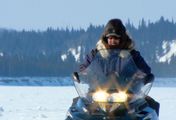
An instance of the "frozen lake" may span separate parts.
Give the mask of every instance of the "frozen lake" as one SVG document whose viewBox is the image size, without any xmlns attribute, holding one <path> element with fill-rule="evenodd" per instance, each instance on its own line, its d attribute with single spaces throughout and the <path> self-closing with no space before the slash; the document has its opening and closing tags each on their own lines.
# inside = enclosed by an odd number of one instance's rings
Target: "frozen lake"
<svg viewBox="0 0 176 120">
<path fill-rule="evenodd" d="M 64 120 L 67 110 L 71 104 L 72 102 L 72 98 L 76 96 L 77 96 L 77 94 L 74 88 L 75 87 L 37 87 L 33 86 L 29 87 L 23 86 L 0 86 L 0 120 Z M 151 91 L 150 90 L 150 95 L 158 101 L 159 101 L 161 105 L 160 114 L 160 120 L 176 120 L 176 116 L 173 114 L 176 114 L 176 87 L 153 87 Z"/>
</svg>

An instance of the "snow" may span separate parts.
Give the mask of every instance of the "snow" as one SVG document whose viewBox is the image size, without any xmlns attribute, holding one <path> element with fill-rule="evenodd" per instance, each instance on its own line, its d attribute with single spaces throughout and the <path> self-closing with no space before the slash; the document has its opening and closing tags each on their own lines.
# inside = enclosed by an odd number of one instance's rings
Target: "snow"
<svg viewBox="0 0 176 120">
<path fill-rule="evenodd" d="M 64 62 L 67 58 L 67 56 L 68 55 L 65 54 L 61 55 L 62 62 L 63 60 Z"/>
<path fill-rule="evenodd" d="M 12 86 L 14 87 L 2 86 L 1 86 L 0 89 L 0 120 L 64 120 L 66 113 L 67 110 L 72 101 L 72 98 L 77 95 L 74 88 L 72 87 L 21 87 Z"/>
<path fill-rule="evenodd" d="M 72 98 L 76 97 L 77 95 L 75 88 L 71 86 L 65 87 L 51 87 L 44 86 L 46 87 L 41 87 L 31 86 L 33 87 L 25 86 L 0 86 L 0 120 L 64 120 L 66 115 L 67 110 L 71 104 L 72 102 Z M 173 114 L 176 113 L 176 88 L 174 87 L 153 87 L 151 91 L 150 92 L 150 96 L 151 96 L 155 99 L 160 102 L 161 106 L 160 113 L 160 120 L 164 120 L 168 119 L 172 120 L 176 120 L 176 116 Z"/>
<path fill-rule="evenodd" d="M 61 58 L 64 62 L 67 58 L 67 57 L 69 54 L 70 52 L 74 57 L 76 62 L 80 62 L 81 48 L 81 46 L 76 47 L 78 48 L 69 48 L 67 52 L 67 53 L 61 55 Z"/>
<path fill-rule="evenodd" d="M 159 62 L 167 62 L 169 64 L 171 60 L 172 57 L 175 56 L 176 56 L 176 40 L 171 40 L 173 41 L 163 41 L 162 50 L 163 48 L 163 54 L 164 55 L 160 56 L 157 54 L 157 58 Z"/>
<path fill-rule="evenodd" d="M 70 52 L 71 52 L 77 62 L 80 62 L 80 58 L 81 50 L 81 45 L 80 47 L 79 45 L 77 49 L 71 48 L 67 51 Z"/>
<path fill-rule="evenodd" d="M 4 53 L 2 52 L 0 52 L 0 57 L 3 57 L 4 55 Z"/>
<path fill-rule="evenodd" d="M 0 120 L 64 120 L 68 109 L 72 102 L 72 99 L 77 96 L 76 89 L 72 86 L 71 78 L 69 77 L 18 77 L 14 78 L 8 77 L 0 77 Z M 155 99 L 160 102 L 161 106 L 160 113 L 160 120 L 170 119 L 171 120 L 175 120 L 176 116 L 173 115 L 176 113 L 176 78 L 156 78 L 155 83 L 154 81 L 153 87 L 149 94 L 151 96 Z"/>
<path fill-rule="evenodd" d="M 156 87 L 152 88 L 152 89 L 149 94 L 151 96 L 156 100 L 160 102 L 160 118 L 158 119 L 163 120 L 176 120 L 176 115 L 175 117 L 176 111 L 176 88 L 174 87 L 175 88 L 163 87 Z"/>
</svg>

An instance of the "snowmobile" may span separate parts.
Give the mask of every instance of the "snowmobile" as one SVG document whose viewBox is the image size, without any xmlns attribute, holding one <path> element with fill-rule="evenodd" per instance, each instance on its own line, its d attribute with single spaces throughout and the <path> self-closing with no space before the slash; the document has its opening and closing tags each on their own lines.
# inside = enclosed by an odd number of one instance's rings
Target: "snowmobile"
<svg viewBox="0 0 176 120">
<path fill-rule="evenodd" d="M 73 82 L 79 97 L 75 98 L 72 104 L 67 113 L 65 120 L 158 120 L 157 112 L 152 108 L 149 105 L 145 99 L 145 97 L 149 92 L 152 86 L 153 81 L 144 84 L 145 79 L 147 75 L 139 69 L 137 67 L 133 60 L 133 59 L 129 52 L 124 50 L 116 50 L 100 50 L 94 57 L 94 59 L 88 67 L 84 70 L 80 72 L 73 72 Z"/>
</svg>

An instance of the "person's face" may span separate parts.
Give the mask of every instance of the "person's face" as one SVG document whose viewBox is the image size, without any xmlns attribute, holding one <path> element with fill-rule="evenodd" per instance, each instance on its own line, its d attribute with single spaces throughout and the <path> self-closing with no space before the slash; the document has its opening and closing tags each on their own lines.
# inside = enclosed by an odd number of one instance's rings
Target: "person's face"
<svg viewBox="0 0 176 120">
<path fill-rule="evenodd" d="M 115 36 L 110 36 L 106 39 L 108 39 L 108 45 L 111 46 L 118 46 L 120 43 L 120 38 L 119 38 Z"/>
</svg>

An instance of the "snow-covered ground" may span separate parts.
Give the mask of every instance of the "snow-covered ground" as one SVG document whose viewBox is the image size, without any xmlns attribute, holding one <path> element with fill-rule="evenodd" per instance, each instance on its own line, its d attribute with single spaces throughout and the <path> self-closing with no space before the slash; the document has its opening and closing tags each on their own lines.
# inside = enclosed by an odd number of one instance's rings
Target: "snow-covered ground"
<svg viewBox="0 0 176 120">
<path fill-rule="evenodd" d="M 77 95 L 74 88 L 72 87 L 14 87 L 16 86 L 11 87 L 5 86 L 1 86 L 0 89 L 0 120 L 64 120 L 66 113 L 67 109 L 71 103 L 72 102 L 72 98 Z"/>
<path fill-rule="evenodd" d="M 73 87 L 45 87 L 39 87 L 33 86 L 29 87 L 25 86 L 0 86 L 0 120 L 64 120 L 67 110 L 71 104 L 73 96 L 74 97 L 78 95 Z M 176 111 L 176 87 L 153 87 L 150 93 L 151 96 L 161 103 L 160 116 L 160 120 L 176 120 L 176 115 L 175 117 Z"/>
</svg>

